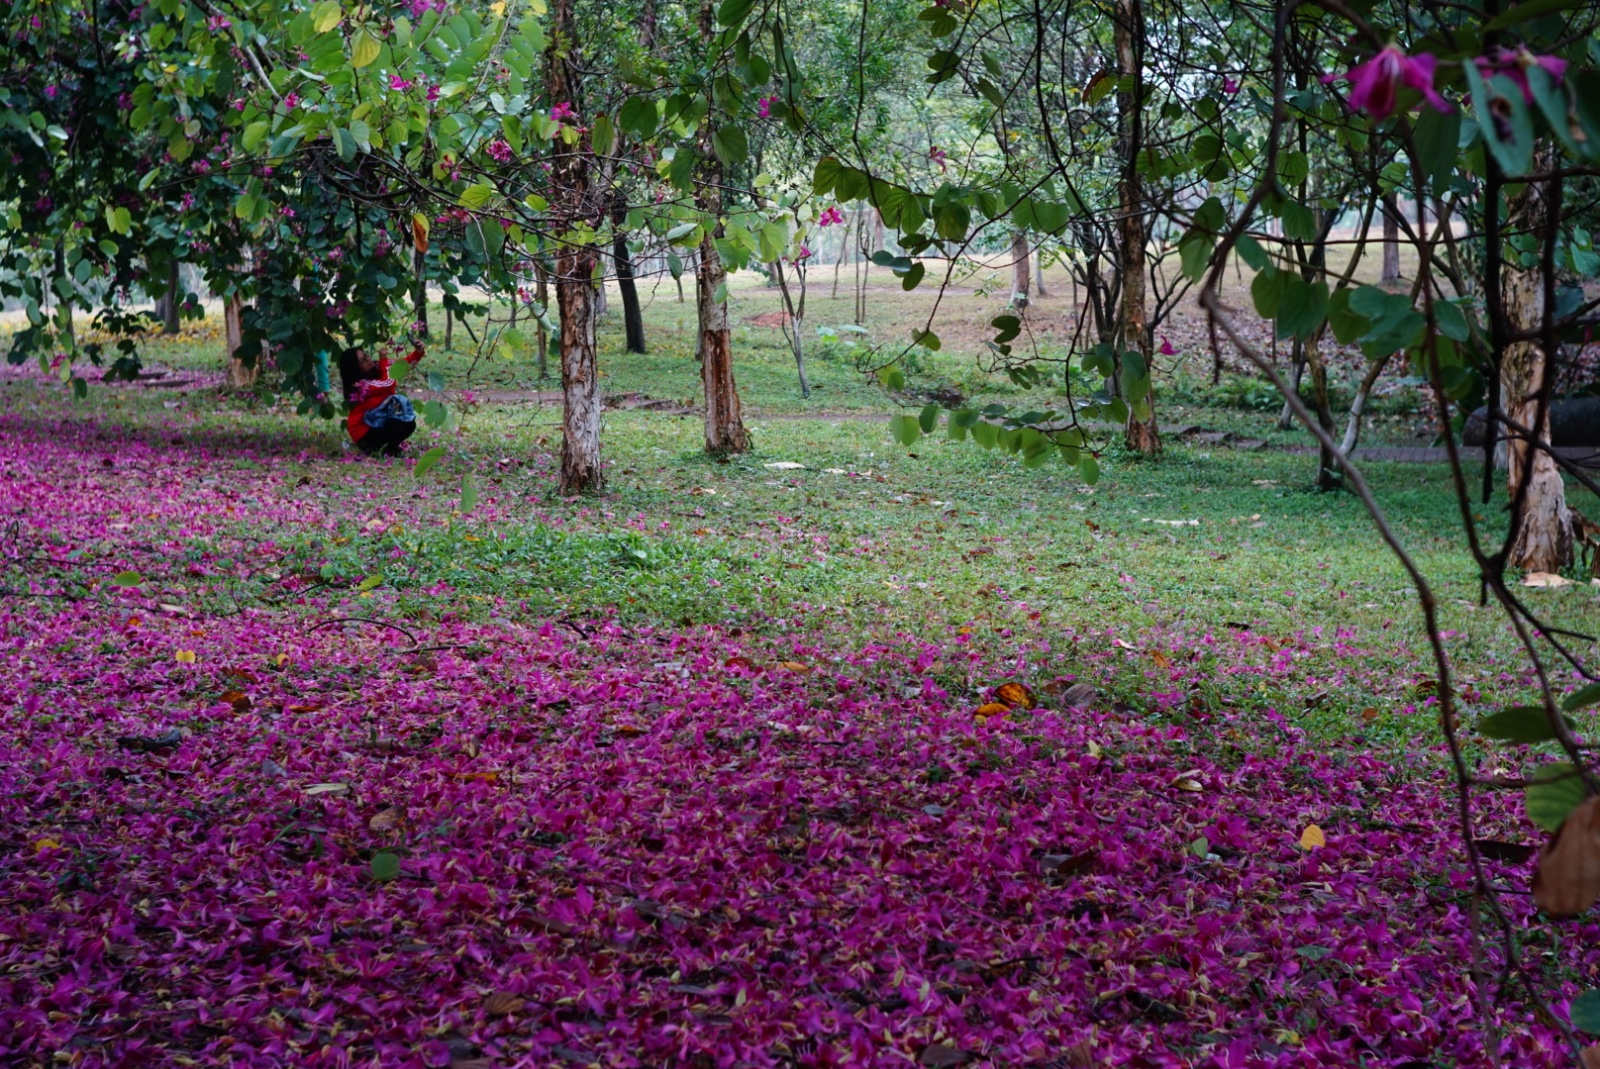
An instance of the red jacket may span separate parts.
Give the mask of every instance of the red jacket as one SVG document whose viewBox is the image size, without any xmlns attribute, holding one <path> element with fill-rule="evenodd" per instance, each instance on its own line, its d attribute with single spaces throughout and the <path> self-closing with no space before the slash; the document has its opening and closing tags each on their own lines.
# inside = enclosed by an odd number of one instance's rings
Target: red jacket
<svg viewBox="0 0 1600 1069">
<path fill-rule="evenodd" d="M 357 397 L 347 418 L 347 429 L 353 442 L 359 443 L 370 429 L 364 421 L 365 414 L 382 404 L 396 393 L 397 386 L 389 373 L 390 361 L 386 358 L 379 360 L 379 378 L 361 380 Z"/>
</svg>

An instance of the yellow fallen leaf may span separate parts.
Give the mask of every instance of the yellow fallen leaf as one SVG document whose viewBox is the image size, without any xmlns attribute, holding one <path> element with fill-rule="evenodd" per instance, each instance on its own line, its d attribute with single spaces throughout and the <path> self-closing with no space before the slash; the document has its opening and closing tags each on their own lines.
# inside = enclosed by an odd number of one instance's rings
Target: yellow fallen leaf
<svg viewBox="0 0 1600 1069">
<path fill-rule="evenodd" d="M 52 838 L 43 838 L 35 842 L 34 847 L 36 853 L 41 853 L 47 850 L 61 849 L 61 844 L 56 840 Z"/>
<path fill-rule="evenodd" d="M 1010 707 L 1000 702 L 992 702 L 980 705 L 974 712 L 974 716 L 981 719 L 997 716 L 1003 716 L 1010 712 Z"/>
<path fill-rule="evenodd" d="M 178 650 L 175 654 L 175 660 L 180 663 L 191 664 L 196 663 L 196 655 L 194 651 L 190 650 Z"/>
<path fill-rule="evenodd" d="M 1309 851 L 1326 845 L 1326 838 L 1322 829 L 1314 824 L 1306 826 L 1299 839 L 1299 844 L 1301 848 Z"/>
<path fill-rule="evenodd" d="M 780 663 L 779 667 L 792 672 L 802 673 L 810 671 L 810 667 L 804 663 L 793 661 L 784 661 Z"/>
</svg>

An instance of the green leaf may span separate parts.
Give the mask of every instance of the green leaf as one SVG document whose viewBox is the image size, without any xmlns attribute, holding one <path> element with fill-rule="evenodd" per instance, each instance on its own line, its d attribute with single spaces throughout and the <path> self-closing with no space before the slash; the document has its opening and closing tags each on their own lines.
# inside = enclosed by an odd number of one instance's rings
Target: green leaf
<svg viewBox="0 0 1600 1069">
<path fill-rule="evenodd" d="M 1242 235 L 1238 240 L 1235 247 L 1241 259 L 1253 270 L 1260 271 L 1268 267 L 1271 261 L 1269 256 L 1257 241 L 1249 235 Z"/>
<path fill-rule="evenodd" d="M 1572 712 L 1600 703 L 1600 683 L 1591 683 L 1570 695 L 1562 702 L 1562 707 L 1565 711 Z"/>
<path fill-rule="evenodd" d="M 1535 781 L 1524 789 L 1524 803 L 1528 819 L 1548 832 L 1556 832 L 1566 818 L 1587 796 L 1583 780 L 1569 763 L 1562 762 L 1544 766 L 1532 777 Z"/>
<path fill-rule="evenodd" d="M 1199 281 L 1203 276 L 1213 248 L 1214 238 L 1209 234 L 1195 228 L 1185 233 L 1179 244 L 1180 261 L 1182 273 L 1192 281 Z"/>
<path fill-rule="evenodd" d="M 463 479 L 458 509 L 462 514 L 469 514 L 475 509 L 479 499 L 479 489 L 476 481 L 471 475 L 467 475 Z"/>
<path fill-rule="evenodd" d="M 615 143 L 615 130 L 611 118 L 606 114 L 602 113 L 594 119 L 591 131 L 591 145 L 594 153 L 600 156 L 606 156 L 610 154 Z"/>
<path fill-rule="evenodd" d="M 1586 0 L 1522 0 L 1483 25 L 1480 32 L 1486 35 L 1546 15 L 1582 7 Z"/>
<path fill-rule="evenodd" d="M 467 187 L 460 193 L 458 200 L 458 206 L 475 211 L 480 210 L 487 205 L 494 195 L 495 191 L 491 185 L 484 183 L 478 183 Z"/>
<path fill-rule="evenodd" d="M 1430 107 L 1423 109 L 1414 126 L 1414 134 L 1418 155 L 1418 163 L 1425 176 L 1429 177 L 1435 194 L 1442 194 L 1455 170 L 1461 126 L 1461 116 L 1458 110 L 1441 114 Z"/>
<path fill-rule="evenodd" d="M 246 151 L 253 152 L 257 149 L 270 131 L 270 123 L 264 119 L 248 124 L 242 135 L 242 143 Z"/>
<path fill-rule="evenodd" d="M 1483 139 L 1497 162 L 1508 177 L 1524 175 L 1531 165 L 1534 137 L 1532 121 L 1520 88 L 1504 75 L 1498 75 L 1486 82 L 1476 64 L 1468 62 L 1462 65 L 1470 90 L 1474 110 Z"/>
<path fill-rule="evenodd" d="M 312 8 L 310 15 L 313 29 L 318 33 L 325 33 L 337 26 L 343 17 L 340 5 L 336 0 L 322 0 Z"/>
<path fill-rule="evenodd" d="M 932 434 L 937 425 L 940 409 L 940 405 L 936 403 L 929 403 L 919 413 L 917 419 L 919 427 L 924 434 Z"/>
<path fill-rule="evenodd" d="M 117 574 L 111 581 L 117 587 L 136 587 L 142 585 L 144 580 L 141 574 L 136 571 L 126 570 Z"/>
<path fill-rule="evenodd" d="M 436 446 L 424 452 L 417 462 L 413 470 L 413 476 L 420 479 L 437 464 L 445 454 L 445 448 L 441 446 Z"/>
<path fill-rule="evenodd" d="M 385 576 L 379 575 L 365 577 L 358 585 L 357 589 L 360 593 L 370 591 L 383 584 Z"/>
<path fill-rule="evenodd" d="M 1087 484 L 1092 486 L 1097 483 L 1100 472 L 1096 458 L 1092 454 L 1084 453 L 1080 457 L 1078 465 L 1081 476 Z"/>
<path fill-rule="evenodd" d="M 364 68 L 376 60 L 381 50 L 381 44 L 372 34 L 365 30 L 360 30 L 352 43 L 351 66 L 357 69 Z"/>
<path fill-rule="evenodd" d="M 913 343 L 930 351 L 937 351 L 941 349 L 942 343 L 938 335 L 932 331 L 918 329 L 913 334 Z"/>
<path fill-rule="evenodd" d="M 926 269 L 923 262 L 917 261 L 907 270 L 901 282 L 902 289 L 907 292 L 914 290 L 926 274 Z"/>
<path fill-rule="evenodd" d="M 381 851 L 374 854 L 370 861 L 370 873 L 373 879 L 380 882 L 389 882 L 399 877 L 401 868 L 399 856 L 390 851 Z"/>
<path fill-rule="evenodd" d="M 1468 339 L 1470 332 L 1467 319 L 1461 306 L 1449 301 L 1439 301 L 1433 305 L 1438 332 L 1445 337 L 1458 342 L 1464 342 Z"/>
<path fill-rule="evenodd" d="M 1477 731 L 1490 738 L 1513 743 L 1528 744 L 1548 741 L 1556 737 L 1545 710 L 1542 706 L 1513 706 L 1483 717 L 1478 723 Z"/>
<path fill-rule="evenodd" d="M 903 446 L 910 447 L 923 435 L 917 417 L 906 414 L 897 414 L 890 420 L 890 428 L 892 437 Z"/>
<path fill-rule="evenodd" d="M 1587 989 L 1570 1003 L 1570 1021 L 1573 1027 L 1591 1034 L 1600 1034 L 1600 990 Z"/>
<path fill-rule="evenodd" d="M 748 156 L 748 139 L 742 128 L 734 125 L 718 127 L 713 134 L 713 148 L 718 158 L 726 165 L 732 166 L 743 162 Z"/>
<path fill-rule="evenodd" d="M 658 119 L 657 107 L 652 99 L 640 96 L 634 96 L 625 101 L 619 113 L 619 123 L 622 129 L 642 140 L 654 132 Z"/>
<path fill-rule="evenodd" d="M 755 0 L 723 0 L 717 11 L 717 19 L 720 25 L 727 27 L 735 26 L 741 23 L 749 16 L 755 5 Z"/>
<path fill-rule="evenodd" d="M 1277 336 L 1281 338 L 1297 337 L 1308 339 L 1321 327 L 1327 316 L 1329 295 L 1327 283 L 1322 281 L 1307 283 L 1298 277 L 1290 276 L 1289 284 L 1278 309 Z"/>
<path fill-rule="evenodd" d="M 1259 315 L 1264 319 L 1273 319 L 1277 317 L 1280 304 L 1290 283 L 1291 276 L 1289 272 L 1270 267 L 1257 273 L 1251 284 L 1251 292 L 1254 304 Z"/>
</svg>

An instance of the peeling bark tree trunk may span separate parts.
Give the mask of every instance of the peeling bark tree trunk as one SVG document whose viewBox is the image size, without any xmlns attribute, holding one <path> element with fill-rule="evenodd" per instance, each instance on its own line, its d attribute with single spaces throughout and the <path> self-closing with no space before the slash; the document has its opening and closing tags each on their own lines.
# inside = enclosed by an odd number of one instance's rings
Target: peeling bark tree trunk
<svg viewBox="0 0 1600 1069">
<path fill-rule="evenodd" d="M 1549 391 L 1553 380 L 1552 360 L 1539 340 L 1506 343 L 1500 363 L 1500 391 L 1503 410 L 1514 424 L 1531 429 L 1539 444 L 1532 444 L 1508 429 L 1507 452 L 1508 497 L 1514 508 L 1520 494 L 1524 495 L 1522 507 L 1513 514 L 1514 538 L 1506 565 L 1526 571 L 1557 572 L 1573 562 L 1573 519 L 1565 501 L 1561 470 L 1550 455 Z M 1540 331 L 1546 313 L 1543 280 L 1538 267 L 1518 268 L 1507 262 L 1501 269 L 1500 295 L 1507 329 L 1513 332 Z M 1506 200 L 1506 230 L 1511 233 L 1526 232 L 1542 238 L 1550 221 L 1547 185 L 1532 181 Z M 1548 172 L 1554 165 L 1553 154 L 1546 148 L 1537 153 L 1531 172 Z"/>
<path fill-rule="evenodd" d="M 1020 231 L 1013 231 L 1011 238 L 1011 247 L 1013 280 L 1012 307 L 1019 309 L 1026 309 L 1028 305 L 1031 279 L 1030 246 L 1026 234 Z"/>
<path fill-rule="evenodd" d="M 601 398 L 598 376 L 594 305 L 594 275 L 599 253 L 593 246 L 564 240 L 555 259 L 553 275 L 558 309 L 564 411 L 560 487 L 565 495 L 603 490 L 604 476 L 601 459 Z M 582 140 L 572 146 L 557 138 L 552 171 L 553 189 L 559 205 L 556 232 L 570 231 L 584 222 L 599 225 L 589 203 L 587 146 Z M 551 5 L 553 31 L 547 56 L 546 91 L 551 101 L 573 101 L 576 85 L 567 65 L 575 47 L 573 0 L 556 0 Z"/>
<path fill-rule="evenodd" d="M 1045 287 L 1043 245 L 1035 248 L 1034 253 L 1035 293 L 1040 299 L 1048 296 Z"/>
<path fill-rule="evenodd" d="M 1383 200 L 1383 238 L 1381 283 L 1391 283 L 1399 281 L 1401 277 L 1400 260 L 1400 231 L 1398 217 L 1398 206 L 1392 196 L 1385 196 Z"/>
<path fill-rule="evenodd" d="M 727 310 L 726 271 L 713 241 L 725 235 L 721 218 L 723 169 L 713 150 L 711 125 L 708 121 L 702 130 L 699 146 L 703 162 L 696 197 L 697 207 L 708 216 L 713 226 L 701 243 L 696 272 L 696 298 L 699 329 L 698 352 L 700 356 L 705 403 L 705 449 L 718 457 L 743 452 L 750 447 L 749 435 L 743 425 L 740 402 L 732 368 L 731 341 Z M 710 41 L 715 27 L 712 0 L 702 0 L 699 19 L 702 34 Z"/>
<path fill-rule="evenodd" d="M 1115 40 L 1120 72 L 1131 80 L 1131 89 L 1120 94 L 1124 141 L 1119 196 L 1122 234 L 1121 295 L 1121 331 L 1123 347 L 1141 352 L 1147 369 L 1154 370 L 1147 329 L 1144 266 L 1145 239 L 1142 214 L 1142 193 L 1137 161 L 1142 148 L 1142 117 L 1143 93 L 1142 60 L 1145 32 L 1142 0 L 1118 0 Z M 1148 456 L 1160 452 L 1161 445 L 1155 412 L 1153 374 L 1151 387 L 1144 399 L 1148 416 L 1141 420 L 1136 412 L 1130 412 L 1126 430 L 1126 445 Z"/>
<path fill-rule="evenodd" d="M 224 320 L 227 351 L 227 386 L 233 389 L 247 389 L 254 385 L 258 375 L 259 362 L 248 362 L 237 355 L 242 345 L 242 322 L 243 300 L 233 296 L 224 303 Z"/>
</svg>

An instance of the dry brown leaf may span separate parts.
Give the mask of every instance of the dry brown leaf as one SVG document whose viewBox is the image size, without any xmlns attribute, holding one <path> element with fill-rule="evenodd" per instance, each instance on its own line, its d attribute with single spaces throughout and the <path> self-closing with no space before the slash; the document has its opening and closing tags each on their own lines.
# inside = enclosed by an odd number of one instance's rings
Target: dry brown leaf
<svg viewBox="0 0 1600 1069">
<path fill-rule="evenodd" d="M 453 778 L 465 782 L 475 782 L 496 783 L 501 775 L 498 771 L 476 771 L 474 772 L 458 772 L 453 774 Z"/>
<path fill-rule="evenodd" d="M 404 820 L 405 812 L 402 807 L 392 805 L 384 808 L 370 818 L 369 823 L 369 829 L 375 832 L 387 831 L 397 828 Z"/>
<path fill-rule="evenodd" d="M 1092 1045 L 1088 1038 L 1064 1049 L 1062 1061 L 1074 1069 L 1091 1069 L 1095 1064 Z"/>
<path fill-rule="evenodd" d="M 756 671 L 756 665 L 750 658 L 742 655 L 735 655 L 727 659 L 724 663 L 724 667 L 729 668 L 739 667 L 752 672 Z"/>
<path fill-rule="evenodd" d="M 999 702 L 981 704 L 974 712 L 975 717 L 983 719 L 1007 715 L 1011 710 L 1009 706 Z"/>
<path fill-rule="evenodd" d="M 1600 1069 L 1600 1045 L 1592 1045 L 1580 1049 L 1580 1063 L 1583 1069 Z"/>
<path fill-rule="evenodd" d="M 253 704 L 251 698 L 243 692 L 235 689 L 224 692 L 221 697 L 222 701 L 232 706 L 235 712 L 244 712 L 249 710 Z"/>
<path fill-rule="evenodd" d="M 1379 712 L 1377 708 L 1368 706 L 1361 711 L 1361 719 L 1365 722 L 1372 722 L 1378 718 Z"/>
<path fill-rule="evenodd" d="M 1158 667 L 1166 669 L 1171 667 L 1172 662 L 1165 654 L 1160 651 L 1151 651 L 1151 656 L 1152 660 Z"/>
<path fill-rule="evenodd" d="M 1031 710 L 1037 705 L 1036 700 L 1031 690 L 1024 684 L 1013 682 L 1008 682 L 998 687 L 995 693 L 998 701 L 1010 707 Z"/>
<path fill-rule="evenodd" d="M 810 672 L 810 666 L 800 662 L 792 661 L 783 661 L 778 665 L 785 670 L 798 673 Z"/>
<path fill-rule="evenodd" d="M 515 1013 L 526 1007 L 526 998 L 507 992 L 495 992 L 484 1000 L 482 1008 L 487 1016 L 502 1016 Z"/>
<path fill-rule="evenodd" d="M 1530 572 L 1521 579 L 1521 586 L 1533 588 L 1557 588 L 1572 585 L 1572 581 L 1558 574 L 1547 572 Z"/>
<path fill-rule="evenodd" d="M 412 219 L 413 243 L 418 253 L 424 254 L 428 251 L 430 226 L 428 218 L 421 213 L 414 213 Z"/>
<path fill-rule="evenodd" d="M 1532 885 L 1532 897 L 1541 908 L 1554 915 L 1573 915 L 1587 910 L 1600 895 L 1600 796 L 1589 796 L 1571 812 L 1551 840 L 1540 852 L 1538 867 Z"/>
<path fill-rule="evenodd" d="M 1198 778 L 1201 774 L 1199 769 L 1184 771 L 1172 780 L 1171 785 L 1183 791 L 1199 793 L 1204 790 L 1203 784 Z"/>
<path fill-rule="evenodd" d="M 643 729 L 633 724 L 622 724 L 615 727 L 615 734 L 625 738 L 636 738 L 643 734 Z"/>
<path fill-rule="evenodd" d="M 1309 851 L 1326 846 L 1325 832 L 1317 825 L 1311 824 L 1304 829 L 1299 839 L 1299 844 L 1302 849 Z"/>
</svg>

